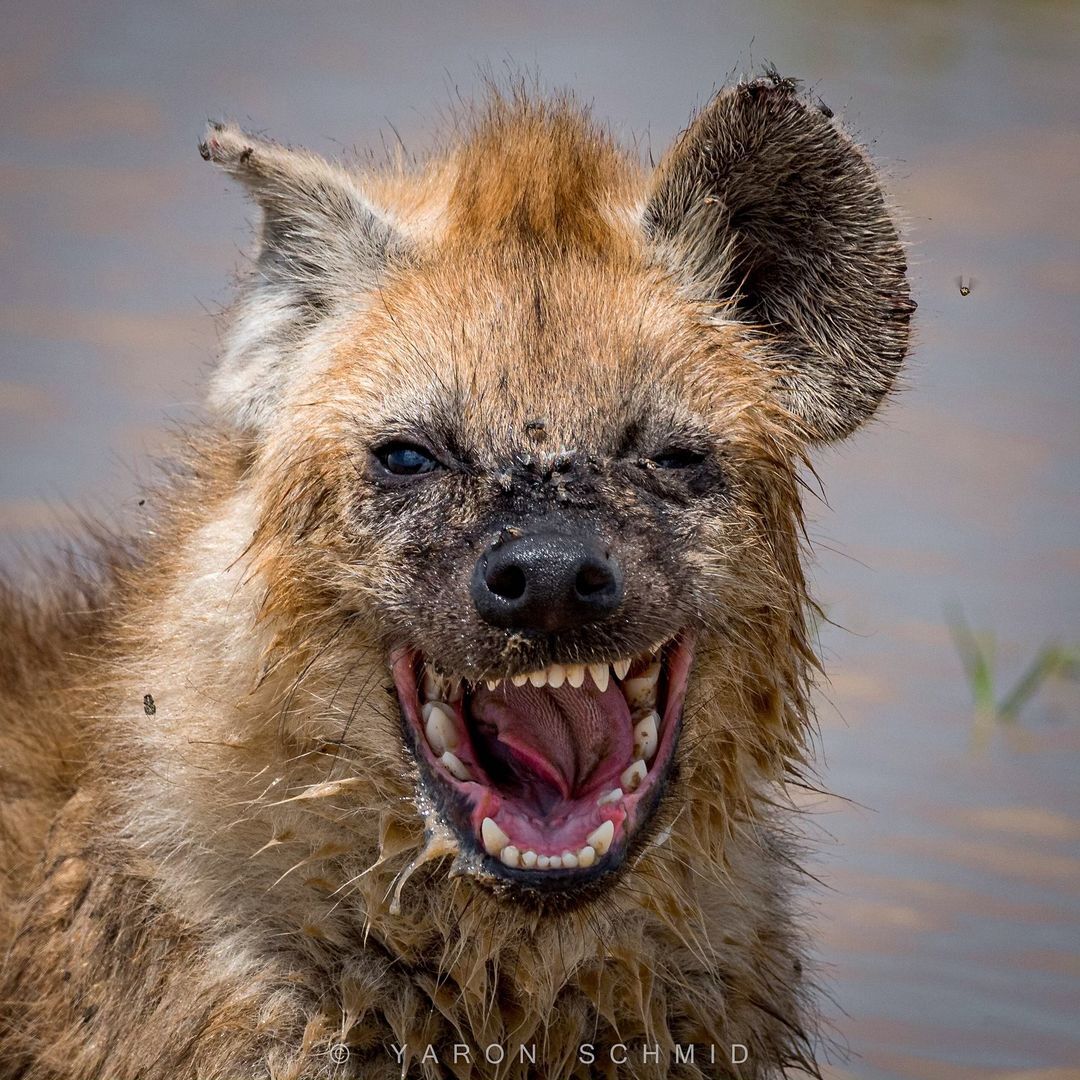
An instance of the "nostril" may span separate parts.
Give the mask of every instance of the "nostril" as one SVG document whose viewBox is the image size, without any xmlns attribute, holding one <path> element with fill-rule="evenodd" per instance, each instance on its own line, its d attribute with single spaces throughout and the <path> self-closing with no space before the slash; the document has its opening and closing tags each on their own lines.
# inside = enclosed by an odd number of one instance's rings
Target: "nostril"
<svg viewBox="0 0 1080 1080">
<path fill-rule="evenodd" d="M 526 591 L 527 581 L 524 571 L 517 564 L 507 564 L 490 569 L 485 576 L 486 583 L 490 591 L 508 601 L 512 601 L 520 599 Z"/>
<path fill-rule="evenodd" d="M 598 538 L 538 530 L 519 532 L 481 554 L 474 565 L 469 588 L 478 615 L 488 624 L 509 629 L 553 633 L 573 630 L 611 615 L 623 602 L 624 576 L 619 560 Z"/>
<path fill-rule="evenodd" d="M 615 584 L 614 576 L 607 565 L 596 561 L 590 561 L 580 568 L 575 580 L 575 590 L 578 596 L 583 599 L 588 599 L 611 590 Z"/>
</svg>

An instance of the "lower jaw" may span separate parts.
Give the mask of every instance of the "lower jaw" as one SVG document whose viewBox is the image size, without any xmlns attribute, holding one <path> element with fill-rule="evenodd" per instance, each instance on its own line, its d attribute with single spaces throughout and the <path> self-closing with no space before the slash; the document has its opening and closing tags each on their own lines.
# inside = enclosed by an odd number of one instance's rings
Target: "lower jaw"
<svg viewBox="0 0 1080 1080">
<path fill-rule="evenodd" d="M 463 856 L 460 864 L 475 876 L 515 894 L 552 894 L 581 890 L 618 870 L 636 841 L 643 837 L 671 777 L 693 647 L 689 635 L 683 634 L 665 643 L 656 654 L 660 667 L 656 684 L 655 713 L 659 715 L 652 754 L 635 752 L 634 760 L 610 764 L 607 770 L 615 779 L 578 793 L 541 815 L 504 791 L 485 774 L 469 738 L 467 722 L 449 764 L 456 774 L 448 772 L 446 754 L 439 755 L 425 734 L 421 688 L 433 678 L 416 651 L 400 649 L 391 657 L 407 738 L 421 766 L 426 799 L 439 819 L 455 834 Z M 653 660 L 639 656 L 618 686 L 626 693 L 641 684 L 633 677 Z M 469 689 L 464 690 L 458 718 L 467 715 Z"/>
</svg>

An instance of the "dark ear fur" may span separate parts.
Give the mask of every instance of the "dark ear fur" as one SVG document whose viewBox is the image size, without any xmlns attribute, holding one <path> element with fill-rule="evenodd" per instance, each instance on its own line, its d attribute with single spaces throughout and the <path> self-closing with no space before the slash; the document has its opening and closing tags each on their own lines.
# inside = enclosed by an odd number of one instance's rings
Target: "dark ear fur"
<svg viewBox="0 0 1080 1080">
<path fill-rule="evenodd" d="M 295 372 L 303 366 L 298 354 L 309 331 L 342 300 L 352 303 L 375 288 L 392 264 L 406 257 L 406 244 L 389 216 L 367 199 L 358 176 L 310 152 L 289 149 L 249 134 L 232 125 L 211 123 L 200 148 L 203 157 L 219 165 L 243 183 L 263 213 L 255 268 L 237 305 L 219 366 L 211 385 L 211 402 L 244 429 L 255 431 L 267 424 Z"/>
<path fill-rule="evenodd" d="M 769 335 L 778 393 L 814 439 L 829 440 L 846 436 L 871 415 L 894 382 L 908 346 L 910 317 L 915 307 L 909 293 L 905 255 L 871 161 L 823 107 L 800 99 L 796 82 L 774 74 L 722 91 L 702 110 L 660 163 L 644 216 L 645 231 L 695 296 L 717 302 L 721 315 L 755 325 Z"/>
</svg>

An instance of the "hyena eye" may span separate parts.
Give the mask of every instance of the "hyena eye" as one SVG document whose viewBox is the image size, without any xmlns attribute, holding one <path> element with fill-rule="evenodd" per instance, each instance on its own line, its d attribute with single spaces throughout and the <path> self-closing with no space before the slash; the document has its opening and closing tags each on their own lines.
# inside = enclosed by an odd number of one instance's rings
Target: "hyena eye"
<svg viewBox="0 0 1080 1080">
<path fill-rule="evenodd" d="M 684 469 L 699 465 L 705 461 L 706 453 L 700 450 L 678 446 L 671 446 L 652 456 L 651 460 L 659 467 L 667 469 Z"/>
<path fill-rule="evenodd" d="M 415 444 L 399 441 L 395 441 L 376 448 L 373 452 L 376 460 L 383 470 L 395 476 L 413 476 L 429 473 L 441 467 L 437 459 L 425 448 Z"/>
</svg>

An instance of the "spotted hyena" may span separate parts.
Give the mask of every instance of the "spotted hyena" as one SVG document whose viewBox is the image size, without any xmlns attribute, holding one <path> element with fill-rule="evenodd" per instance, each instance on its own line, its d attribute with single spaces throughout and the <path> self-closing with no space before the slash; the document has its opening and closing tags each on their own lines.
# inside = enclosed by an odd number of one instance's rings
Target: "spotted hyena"
<svg viewBox="0 0 1080 1080">
<path fill-rule="evenodd" d="M 792 892 L 800 881 L 784 787 L 806 769 L 813 656 L 801 556 L 799 470 L 813 446 L 851 434 L 888 393 L 905 353 L 911 309 L 903 253 L 872 163 L 823 106 L 803 99 L 796 84 L 773 74 L 723 90 L 695 117 L 655 169 L 645 170 L 570 101 L 498 93 L 457 124 L 451 148 L 420 167 L 361 172 L 213 123 L 201 153 L 243 184 L 262 212 L 256 259 L 232 313 L 205 425 L 185 442 L 177 469 L 147 498 L 153 521 L 128 542 L 100 541 L 101 574 L 2 602 L 0 1077 L 41 1080 L 642 1075 L 774 1077 L 813 1060 L 815 1028 Z"/>
</svg>

